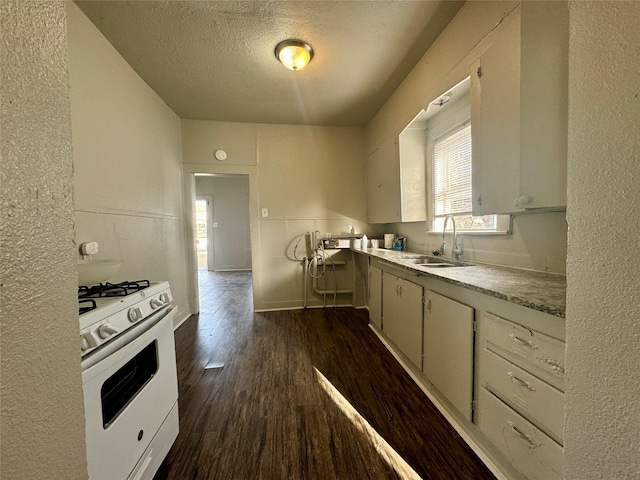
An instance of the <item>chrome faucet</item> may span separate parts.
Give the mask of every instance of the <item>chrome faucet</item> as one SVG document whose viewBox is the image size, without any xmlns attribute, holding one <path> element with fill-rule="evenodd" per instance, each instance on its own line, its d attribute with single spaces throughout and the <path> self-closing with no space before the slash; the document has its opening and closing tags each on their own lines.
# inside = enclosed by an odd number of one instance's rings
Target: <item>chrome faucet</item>
<svg viewBox="0 0 640 480">
<path fill-rule="evenodd" d="M 444 220 L 443 228 L 442 243 L 440 249 L 440 254 L 443 255 L 446 253 L 446 245 L 445 236 L 447 224 L 449 219 L 451 220 L 453 227 L 453 231 L 452 242 L 453 246 L 451 256 L 451 258 L 457 260 L 463 252 L 462 247 L 457 243 L 456 226 L 454 217 L 451 215 L 447 215 Z"/>
</svg>

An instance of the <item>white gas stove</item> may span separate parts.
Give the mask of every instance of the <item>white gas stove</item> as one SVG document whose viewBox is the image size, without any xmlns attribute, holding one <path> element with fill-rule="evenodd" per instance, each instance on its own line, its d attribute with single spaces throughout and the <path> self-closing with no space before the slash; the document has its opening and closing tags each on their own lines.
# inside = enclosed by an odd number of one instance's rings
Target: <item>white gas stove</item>
<svg viewBox="0 0 640 480">
<path fill-rule="evenodd" d="M 174 442 L 178 434 L 178 396 L 173 325 L 175 307 L 168 282 L 151 282 L 143 280 L 116 284 L 103 284 L 79 288 L 79 318 L 81 358 L 85 413 L 87 457 L 90 480 L 151 480 Z"/>
</svg>

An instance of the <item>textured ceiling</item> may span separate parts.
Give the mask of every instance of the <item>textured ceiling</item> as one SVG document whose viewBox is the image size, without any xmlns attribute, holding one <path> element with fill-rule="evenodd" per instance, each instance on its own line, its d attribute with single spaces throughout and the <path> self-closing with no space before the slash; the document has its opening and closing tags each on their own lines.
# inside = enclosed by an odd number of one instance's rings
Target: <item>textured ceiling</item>
<svg viewBox="0 0 640 480">
<path fill-rule="evenodd" d="M 135 70 L 181 118 L 244 122 L 349 126 L 365 126 L 424 53 L 464 3 L 455 1 L 368 1 L 354 0 L 332 1 L 122 1 L 76 1 L 83 11 Z M 300 38 L 311 44 L 316 54 L 306 70 L 295 72 L 285 69 L 275 58 L 274 47 L 286 38 Z"/>
</svg>

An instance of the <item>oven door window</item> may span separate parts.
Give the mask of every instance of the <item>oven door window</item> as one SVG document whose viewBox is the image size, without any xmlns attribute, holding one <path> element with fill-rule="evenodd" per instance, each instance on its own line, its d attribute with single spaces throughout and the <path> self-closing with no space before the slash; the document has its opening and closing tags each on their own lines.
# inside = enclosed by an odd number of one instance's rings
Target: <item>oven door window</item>
<svg viewBox="0 0 640 480">
<path fill-rule="evenodd" d="M 157 341 L 153 341 L 103 383 L 101 390 L 101 397 L 103 424 L 103 428 L 107 428 L 146 385 L 157 372 L 158 368 Z"/>
</svg>

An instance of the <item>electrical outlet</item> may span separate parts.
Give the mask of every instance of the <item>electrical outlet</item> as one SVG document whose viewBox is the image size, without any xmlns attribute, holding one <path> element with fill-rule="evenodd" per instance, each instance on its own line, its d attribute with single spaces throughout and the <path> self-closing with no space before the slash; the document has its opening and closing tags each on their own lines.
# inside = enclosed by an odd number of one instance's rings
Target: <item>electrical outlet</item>
<svg viewBox="0 0 640 480">
<path fill-rule="evenodd" d="M 265 218 L 269 216 L 268 208 L 262 208 L 261 214 L 263 218 L 264 216 Z"/>
</svg>

